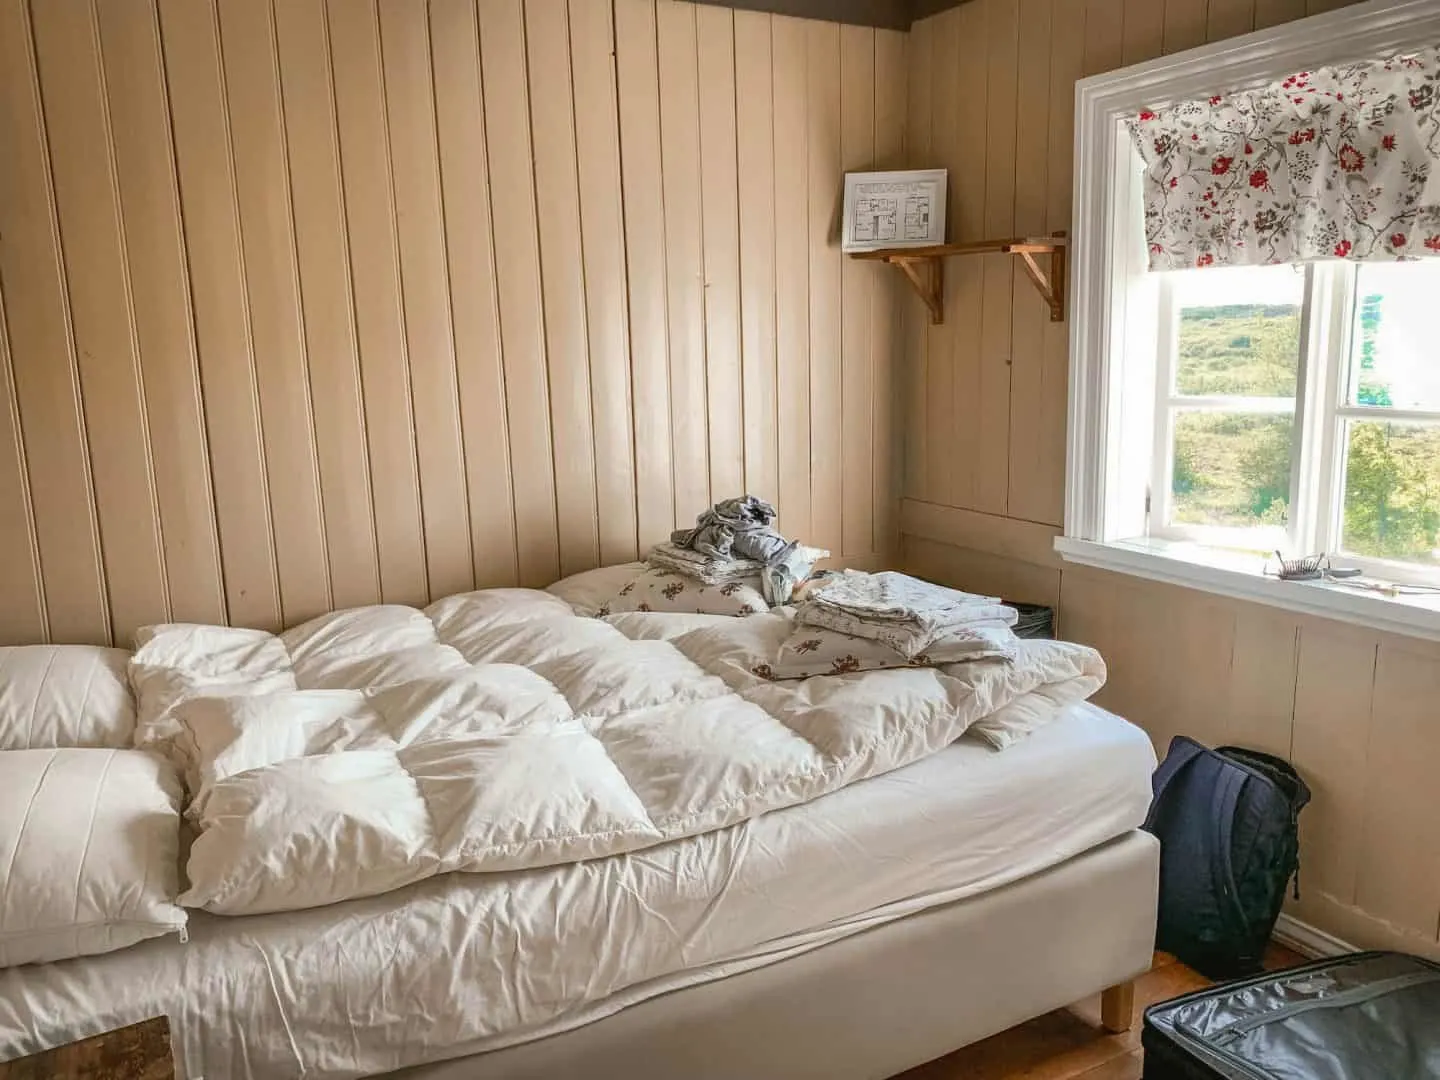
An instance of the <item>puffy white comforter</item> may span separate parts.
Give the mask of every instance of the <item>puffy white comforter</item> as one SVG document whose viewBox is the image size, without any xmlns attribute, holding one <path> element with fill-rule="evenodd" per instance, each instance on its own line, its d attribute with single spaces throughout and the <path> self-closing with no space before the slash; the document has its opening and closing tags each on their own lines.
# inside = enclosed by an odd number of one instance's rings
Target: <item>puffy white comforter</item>
<svg viewBox="0 0 1440 1080">
<path fill-rule="evenodd" d="M 1104 666 L 1092 649 L 1059 642 L 1025 642 L 1016 661 L 896 670 L 773 683 L 752 672 L 791 630 L 788 613 L 712 621 L 665 641 L 675 624 L 663 617 L 625 616 L 608 621 L 578 616 L 565 601 L 544 592 L 499 588 L 447 598 L 423 610 L 384 605 L 326 615 L 280 635 L 217 627 L 167 625 L 146 630 L 130 669 L 138 697 L 137 742 L 168 746 L 183 760 L 196 796 L 190 810 L 200 831 L 191 854 L 185 905 L 231 914 L 298 909 L 381 893 L 449 871 L 513 871 L 615 855 L 722 829 L 904 766 L 946 747 L 979 718 L 1048 716 L 1092 693 L 1103 682 Z"/>
</svg>

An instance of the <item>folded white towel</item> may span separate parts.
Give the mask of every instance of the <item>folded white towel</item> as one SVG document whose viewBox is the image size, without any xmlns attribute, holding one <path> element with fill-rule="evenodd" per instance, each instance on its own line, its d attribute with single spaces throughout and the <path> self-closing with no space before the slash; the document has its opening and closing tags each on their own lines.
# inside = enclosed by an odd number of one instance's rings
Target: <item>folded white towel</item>
<svg viewBox="0 0 1440 1080">
<path fill-rule="evenodd" d="M 735 557 L 712 556 L 668 542 L 654 545 L 645 560 L 652 566 L 672 571 L 692 577 L 708 585 L 717 585 L 757 575 L 764 569 L 764 563 L 759 560 Z"/>
<path fill-rule="evenodd" d="M 878 574 L 850 573 L 838 575 L 811 592 L 797 610 L 797 621 L 883 642 L 906 657 L 913 657 L 933 648 L 938 643 L 965 630 L 985 627 L 1008 628 L 1016 624 L 1018 613 L 995 598 L 946 588 L 889 570 Z"/>
</svg>

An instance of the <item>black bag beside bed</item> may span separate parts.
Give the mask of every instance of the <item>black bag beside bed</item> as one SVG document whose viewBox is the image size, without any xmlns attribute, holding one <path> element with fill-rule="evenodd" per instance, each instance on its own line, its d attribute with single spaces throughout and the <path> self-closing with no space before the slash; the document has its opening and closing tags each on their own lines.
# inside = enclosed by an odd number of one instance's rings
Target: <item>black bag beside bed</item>
<svg viewBox="0 0 1440 1080">
<path fill-rule="evenodd" d="M 1415 1080 L 1440 1077 L 1440 964 L 1398 953 L 1369 952 L 1328 959 L 1200 991 L 1152 1006 L 1144 1014 L 1144 1080 Z"/>
<path fill-rule="evenodd" d="M 1286 761 L 1271 755 L 1231 746 L 1212 750 L 1184 736 L 1176 736 L 1153 779 L 1154 798 L 1144 827 L 1161 842 L 1159 909 L 1156 945 L 1211 978 L 1231 978 L 1260 970 L 1264 949 L 1279 915 L 1287 885 L 1298 870 L 1298 815 L 1310 798 L 1309 789 Z"/>
</svg>

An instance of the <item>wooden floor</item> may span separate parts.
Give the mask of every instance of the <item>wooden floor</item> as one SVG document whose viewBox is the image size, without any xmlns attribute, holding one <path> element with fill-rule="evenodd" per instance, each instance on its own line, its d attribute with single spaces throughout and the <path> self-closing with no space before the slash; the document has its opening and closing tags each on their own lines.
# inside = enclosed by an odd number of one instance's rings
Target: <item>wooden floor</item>
<svg viewBox="0 0 1440 1080">
<path fill-rule="evenodd" d="M 1143 1069 L 1140 1042 L 1140 1014 L 1151 1004 L 1208 986 L 1210 981 L 1168 955 L 1157 952 L 1153 968 L 1136 982 L 1132 1030 L 1120 1035 L 1108 1035 L 1101 1029 L 1099 996 L 1067 1009 L 1057 1010 L 896 1077 L 892 1080 L 1110 1080 L 1139 1080 Z M 1276 969 L 1302 962 L 1304 958 L 1283 947 L 1272 945 L 1265 965 Z"/>
</svg>

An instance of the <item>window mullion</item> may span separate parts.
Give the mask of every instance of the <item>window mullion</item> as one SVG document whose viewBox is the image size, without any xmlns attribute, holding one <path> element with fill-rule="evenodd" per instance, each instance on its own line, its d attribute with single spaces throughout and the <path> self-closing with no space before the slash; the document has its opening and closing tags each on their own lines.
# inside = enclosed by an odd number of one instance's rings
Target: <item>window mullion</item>
<svg viewBox="0 0 1440 1080">
<path fill-rule="evenodd" d="M 1175 413 L 1170 406 L 1174 383 L 1178 330 L 1178 320 L 1173 281 L 1163 275 L 1159 284 L 1155 384 L 1154 436 L 1145 533 L 1152 535 L 1166 528 L 1169 521 L 1173 464 L 1172 456 L 1174 436 Z"/>
<path fill-rule="evenodd" d="M 1323 285 L 1315 293 L 1320 302 L 1313 321 L 1315 342 L 1310 354 L 1315 380 L 1309 408 L 1310 425 L 1308 490 L 1313 494 L 1308 519 L 1311 531 L 1306 551 L 1336 551 L 1341 541 L 1339 523 L 1343 499 L 1343 421 L 1337 414 L 1345 393 L 1345 378 L 1356 275 L 1353 264 L 1341 262 L 1318 265 L 1314 268 Z"/>
</svg>

